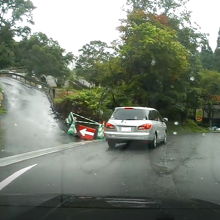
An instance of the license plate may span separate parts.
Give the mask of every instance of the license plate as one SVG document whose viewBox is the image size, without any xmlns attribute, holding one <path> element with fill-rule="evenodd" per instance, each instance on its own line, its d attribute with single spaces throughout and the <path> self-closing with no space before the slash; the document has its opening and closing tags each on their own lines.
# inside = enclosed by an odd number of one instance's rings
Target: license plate
<svg viewBox="0 0 220 220">
<path fill-rule="evenodd" d="M 127 132 L 131 132 L 131 127 L 121 127 L 121 131 Z"/>
</svg>

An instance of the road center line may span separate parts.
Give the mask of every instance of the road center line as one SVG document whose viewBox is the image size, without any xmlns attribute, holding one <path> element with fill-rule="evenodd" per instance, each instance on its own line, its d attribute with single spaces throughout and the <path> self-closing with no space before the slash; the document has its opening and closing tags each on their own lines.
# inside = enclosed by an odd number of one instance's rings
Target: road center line
<svg viewBox="0 0 220 220">
<path fill-rule="evenodd" d="M 35 151 L 25 153 L 12 156 L 1 158 L 0 159 L 0 167 L 2 167 L 6 166 L 20 162 L 34 158 L 46 155 L 63 151 L 77 147 L 88 144 L 98 142 L 100 142 L 100 140 L 95 140 L 91 141 L 81 142 L 66 144 L 55 147 L 50 148 L 42 149 Z"/>
<path fill-rule="evenodd" d="M 0 190 L 1 190 L 11 183 L 13 181 L 24 173 L 26 172 L 37 165 L 38 164 L 34 164 L 34 165 L 24 168 L 14 173 L 10 176 L 8 177 L 4 180 L 0 182 Z"/>
</svg>

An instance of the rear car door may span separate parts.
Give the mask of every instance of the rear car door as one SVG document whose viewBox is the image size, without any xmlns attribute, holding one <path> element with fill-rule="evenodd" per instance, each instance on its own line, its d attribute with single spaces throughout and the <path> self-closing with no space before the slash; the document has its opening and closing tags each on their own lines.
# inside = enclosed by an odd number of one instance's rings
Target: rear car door
<svg viewBox="0 0 220 220">
<path fill-rule="evenodd" d="M 162 118 L 158 111 L 156 111 L 156 119 L 158 122 L 159 137 L 160 140 L 163 140 L 165 136 L 166 128 L 166 124 L 164 123 Z"/>
<path fill-rule="evenodd" d="M 149 121 L 150 119 L 153 125 L 154 131 L 156 131 L 159 136 L 159 131 L 160 133 L 159 128 L 159 124 L 156 118 L 156 111 L 155 110 L 151 110 L 149 113 Z"/>
<path fill-rule="evenodd" d="M 149 120 L 151 120 L 153 124 L 153 126 L 155 130 L 157 133 L 158 138 L 160 141 L 163 137 L 163 133 L 161 121 L 159 115 L 159 113 L 155 110 L 151 110 L 149 114 Z"/>
</svg>

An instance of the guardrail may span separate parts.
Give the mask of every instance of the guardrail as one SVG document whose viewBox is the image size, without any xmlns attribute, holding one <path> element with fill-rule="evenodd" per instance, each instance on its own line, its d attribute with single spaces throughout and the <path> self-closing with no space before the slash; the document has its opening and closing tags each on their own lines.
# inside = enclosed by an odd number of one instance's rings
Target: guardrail
<svg viewBox="0 0 220 220">
<path fill-rule="evenodd" d="M 51 103 L 52 109 L 53 107 L 53 101 L 55 94 L 54 89 L 48 86 L 48 84 L 42 82 L 35 79 L 31 77 L 24 76 L 16 73 L 4 71 L 1 71 L 0 73 L 0 77 L 10 77 L 14 79 L 18 80 L 30 86 L 37 87 L 35 88 L 40 89 L 44 91 L 47 95 Z"/>
<path fill-rule="evenodd" d="M 1 76 L 5 77 L 3 76 L 14 78 L 18 80 L 23 82 L 32 86 L 38 87 L 40 85 L 43 87 L 49 88 L 49 86 L 47 84 L 37 80 L 33 78 L 29 77 L 14 73 L 5 71 L 6 72 L 0 72 L 0 78 Z"/>
</svg>

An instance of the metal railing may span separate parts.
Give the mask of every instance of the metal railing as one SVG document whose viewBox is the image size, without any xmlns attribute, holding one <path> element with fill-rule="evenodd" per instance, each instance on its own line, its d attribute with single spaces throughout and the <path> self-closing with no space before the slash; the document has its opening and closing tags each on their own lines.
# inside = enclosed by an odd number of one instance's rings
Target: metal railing
<svg viewBox="0 0 220 220">
<path fill-rule="evenodd" d="M 38 87 L 39 85 L 46 88 L 50 88 L 49 87 L 47 84 L 37 80 L 34 78 L 25 76 L 15 73 L 4 71 L 6 72 L 2 71 L 0 73 L 0 77 L 4 77 L 4 76 L 13 78 L 25 83 L 25 84 L 29 84 L 27 85 Z"/>
<path fill-rule="evenodd" d="M 42 90 L 46 93 L 53 109 L 54 106 L 53 105 L 54 93 L 53 88 L 49 87 L 49 85 L 45 83 L 35 79 L 35 78 L 24 76 L 16 73 L 5 71 L 1 71 L 0 73 L 0 77 L 9 77 L 18 80 L 23 83 L 36 88 Z"/>
</svg>

